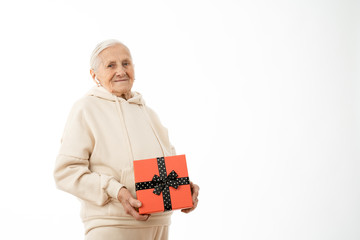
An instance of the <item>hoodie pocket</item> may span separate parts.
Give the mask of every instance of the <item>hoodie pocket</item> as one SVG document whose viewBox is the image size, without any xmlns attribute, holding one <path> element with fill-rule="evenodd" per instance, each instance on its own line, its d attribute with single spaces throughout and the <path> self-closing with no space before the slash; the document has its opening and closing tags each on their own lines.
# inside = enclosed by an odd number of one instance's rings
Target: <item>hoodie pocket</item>
<svg viewBox="0 0 360 240">
<path fill-rule="evenodd" d="M 133 167 L 129 168 L 121 169 L 120 182 L 122 184 L 128 189 L 134 198 L 136 198 L 135 187 L 134 176 L 133 171 Z M 125 213 L 125 212 L 122 205 L 119 201 L 114 199 L 109 203 L 108 214 L 110 216 L 130 216 Z"/>
</svg>

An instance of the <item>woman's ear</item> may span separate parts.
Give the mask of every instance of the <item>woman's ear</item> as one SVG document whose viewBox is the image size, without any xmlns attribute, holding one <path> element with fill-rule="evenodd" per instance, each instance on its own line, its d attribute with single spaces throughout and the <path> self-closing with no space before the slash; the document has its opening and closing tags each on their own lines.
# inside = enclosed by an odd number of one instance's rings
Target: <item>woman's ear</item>
<svg viewBox="0 0 360 240">
<path fill-rule="evenodd" d="M 98 85 L 101 83 L 96 79 L 96 75 L 94 70 L 92 69 L 90 69 L 90 74 L 94 82 Z"/>
</svg>

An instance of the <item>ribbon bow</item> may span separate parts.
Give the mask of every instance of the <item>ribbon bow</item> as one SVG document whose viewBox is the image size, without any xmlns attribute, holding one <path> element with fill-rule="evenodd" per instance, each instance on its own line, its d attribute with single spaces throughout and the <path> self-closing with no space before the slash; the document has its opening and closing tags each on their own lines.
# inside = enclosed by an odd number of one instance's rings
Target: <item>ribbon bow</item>
<svg viewBox="0 0 360 240">
<path fill-rule="evenodd" d="M 152 180 L 152 183 L 153 181 L 155 187 L 153 193 L 157 195 L 161 195 L 160 194 L 166 186 L 171 186 L 176 189 L 178 188 L 179 184 L 176 178 L 178 177 L 178 174 L 173 170 L 172 170 L 167 177 L 163 178 L 155 174 Z"/>
</svg>

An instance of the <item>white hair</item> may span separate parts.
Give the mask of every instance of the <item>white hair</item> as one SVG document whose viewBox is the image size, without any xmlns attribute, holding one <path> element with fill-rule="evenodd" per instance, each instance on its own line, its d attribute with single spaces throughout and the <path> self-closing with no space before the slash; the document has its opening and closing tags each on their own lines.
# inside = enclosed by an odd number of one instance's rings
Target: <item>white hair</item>
<svg viewBox="0 0 360 240">
<path fill-rule="evenodd" d="M 98 67 L 100 62 L 99 63 L 98 55 L 104 50 L 112 46 L 119 44 L 125 47 L 129 52 L 130 54 L 130 51 L 126 45 L 119 41 L 115 39 L 110 39 L 103 41 L 98 44 L 93 51 L 90 58 L 90 68 L 95 71 L 96 71 Z"/>
</svg>

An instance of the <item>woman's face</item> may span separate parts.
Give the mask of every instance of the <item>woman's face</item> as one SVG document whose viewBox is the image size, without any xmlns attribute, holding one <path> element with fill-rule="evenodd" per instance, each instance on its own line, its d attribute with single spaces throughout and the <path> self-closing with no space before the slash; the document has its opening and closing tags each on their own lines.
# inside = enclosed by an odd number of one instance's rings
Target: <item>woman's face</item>
<svg viewBox="0 0 360 240">
<path fill-rule="evenodd" d="M 90 73 L 95 81 L 95 76 L 102 86 L 110 92 L 120 97 L 125 97 L 127 100 L 131 95 L 131 90 L 134 80 L 134 67 L 132 61 L 131 55 L 127 48 L 120 44 L 116 44 L 116 45 L 109 47 L 104 50 L 98 55 L 99 65 L 96 72 L 90 70 Z"/>
</svg>

